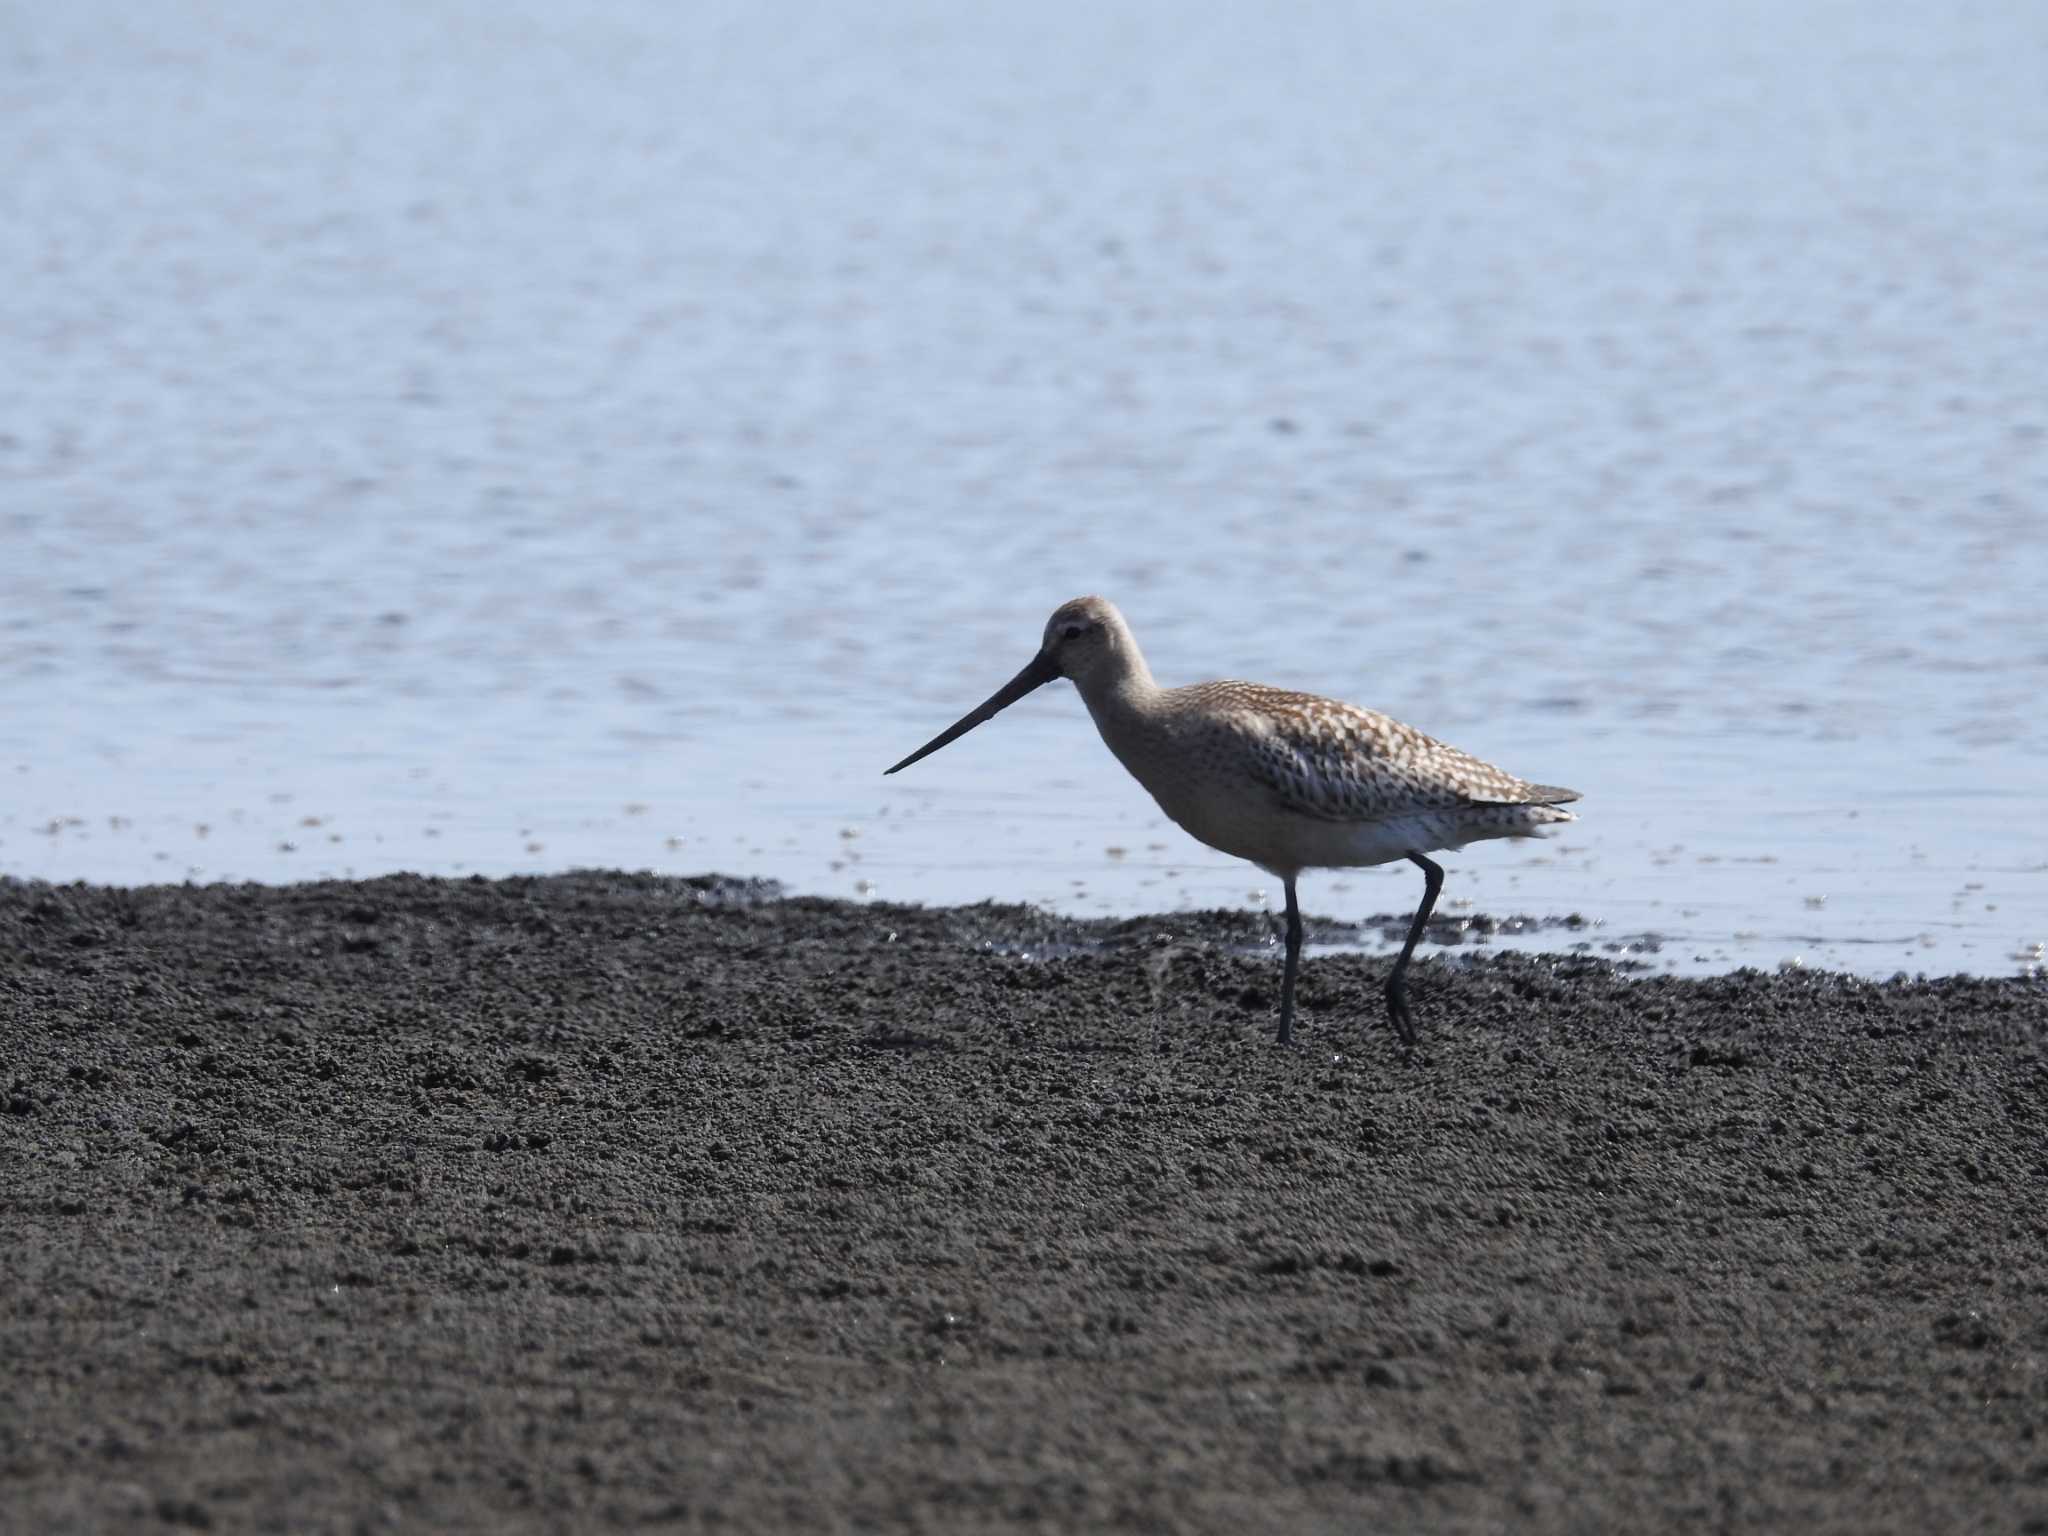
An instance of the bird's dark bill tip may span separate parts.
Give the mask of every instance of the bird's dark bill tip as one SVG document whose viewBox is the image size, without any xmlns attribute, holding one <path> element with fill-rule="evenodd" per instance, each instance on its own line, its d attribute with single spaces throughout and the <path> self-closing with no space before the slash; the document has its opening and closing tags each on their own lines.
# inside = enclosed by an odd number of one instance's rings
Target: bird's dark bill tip
<svg viewBox="0 0 2048 1536">
<path fill-rule="evenodd" d="M 990 718 L 1010 704 L 1060 675 L 1057 664 L 1041 651 L 1012 679 L 983 703 L 930 741 L 885 771 L 885 776 L 893 774 L 941 748 Z"/>
</svg>

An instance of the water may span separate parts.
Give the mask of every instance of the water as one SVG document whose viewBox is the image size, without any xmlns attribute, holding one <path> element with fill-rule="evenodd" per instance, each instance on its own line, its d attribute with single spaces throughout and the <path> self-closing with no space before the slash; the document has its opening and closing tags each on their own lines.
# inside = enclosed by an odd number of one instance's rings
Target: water
<svg viewBox="0 0 2048 1536">
<path fill-rule="evenodd" d="M 1099 590 L 1123 605 L 1164 682 L 1244 675 L 1378 706 L 1527 776 L 1582 789 L 1584 819 L 1548 844 L 1486 844 L 1447 859 L 1454 910 L 1587 917 L 1583 941 L 1686 971 L 1745 964 L 2010 973 L 2048 942 L 2043 509 L 2048 503 L 2048 13 L 2035 5 L 1463 4 L 1427 7 L 1090 5 L 370 3 L 330 14 L 171 1 L 27 8 L 0 29 L 0 684 L 0 875 L 125 882 L 624 867 L 773 875 L 804 891 L 935 902 L 996 898 L 1115 913 L 1272 900 L 1271 881 L 1174 830 L 1110 759 L 1063 685 L 886 783 L 879 772 L 1014 672 L 1058 600 Z M 1413 905 L 1412 869 L 1312 875 L 1305 904 L 1351 922 Z"/>
</svg>

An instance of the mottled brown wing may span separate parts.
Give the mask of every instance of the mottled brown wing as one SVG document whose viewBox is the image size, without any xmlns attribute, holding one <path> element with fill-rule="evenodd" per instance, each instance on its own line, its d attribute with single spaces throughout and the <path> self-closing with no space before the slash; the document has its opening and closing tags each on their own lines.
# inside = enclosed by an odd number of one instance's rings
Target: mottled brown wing
<svg viewBox="0 0 2048 1536">
<path fill-rule="evenodd" d="M 1405 814 L 1475 805 L 1562 803 L 1579 797 L 1573 791 L 1531 784 L 1390 717 L 1337 701 L 1247 683 L 1227 682 L 1203 685 L 1215 702 L 1235 706 L 1223 715 L 1243 737 L 1245 759 L 1253 777 L 1293 813 L 1331 821 L 1374 821 Z"/>
</svg>

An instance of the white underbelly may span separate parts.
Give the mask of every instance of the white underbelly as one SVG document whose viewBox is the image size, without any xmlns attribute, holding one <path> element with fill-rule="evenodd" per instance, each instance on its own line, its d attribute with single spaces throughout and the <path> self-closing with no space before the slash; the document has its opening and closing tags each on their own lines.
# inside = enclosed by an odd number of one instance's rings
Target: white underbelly
<svg viewBox="0 0 2048 1536">
<path fill-rule="evenodd" d="M 1281 874 L 1306 868 L 1373 866 L 1436 850 L 1454 850 L 1481 839 L 1537 835 L 1545 823 L 1573 820 L 1569 812 L 1546 806 L 1495 806 L 1430 809 L 1372 820 L 1329 821 L 1285 811 L 1252 796 L 1197 795 L 1171 801 L 1159 796 L 1162 809 L 1178 824 L 1203 843 Z"/>
</svg>

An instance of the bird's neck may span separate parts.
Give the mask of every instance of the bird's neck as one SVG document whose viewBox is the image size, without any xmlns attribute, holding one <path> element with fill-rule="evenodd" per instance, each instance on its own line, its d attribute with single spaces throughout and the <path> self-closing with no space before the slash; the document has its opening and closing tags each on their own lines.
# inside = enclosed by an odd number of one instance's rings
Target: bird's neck
<svg viewBox="0 0 2048 1536">
<path fill-rule="evenodd" d="M 1132 647 L 1124 664 L 1078 681 L 1077 686 L 1102 736 L 1115 748 L 1119 739 L 1142 726 L 1162 693 L 1141 654 Z"/>
</svg>

